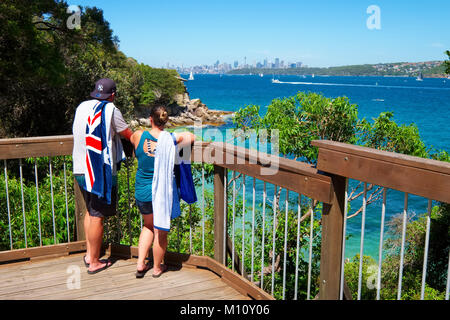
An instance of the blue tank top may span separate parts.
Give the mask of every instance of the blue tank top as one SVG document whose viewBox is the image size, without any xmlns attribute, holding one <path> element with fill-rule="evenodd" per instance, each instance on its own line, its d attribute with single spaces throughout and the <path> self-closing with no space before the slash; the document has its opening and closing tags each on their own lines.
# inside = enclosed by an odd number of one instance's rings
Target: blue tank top
<svg viewBox="0 0 450 320">
<path fill-rule="evenodd" d="M 144 131 L 141 136 L 138 146 L 136 149 L 135 153 L 138 160 L 138 166 L 136 174 L 135 187 L 135 198 L 140 201 L 145 202 L 152 201 L 152 183 L 154 171 L 154 167 L 155 161 L 154 153 L 156 149 L 152 152 L 148 148 L 148 152 L 153 154 L 153 156 L 150 156 L 145 153 L 143 149 L 144 144 L 147 139 L 152 141 L 157 142 L 157 139 L 151 135 L 148 131 Z"/>
</svg>

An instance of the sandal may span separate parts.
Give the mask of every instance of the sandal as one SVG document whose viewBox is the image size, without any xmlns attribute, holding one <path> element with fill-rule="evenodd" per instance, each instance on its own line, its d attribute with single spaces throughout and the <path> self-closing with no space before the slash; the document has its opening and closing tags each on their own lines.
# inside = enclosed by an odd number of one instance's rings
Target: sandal
<svg viewBox="0 0 450 320">
<path fill-rule="evenodd" d="M 161 272 L 157 274 L 152 274 L 152 277 L 155 278 L 159 278 L 162 274 L 168 270 L 168 266 L 164 264 L 161 267 Z"/>
<path fill-rule="evenodd" d="M 137 279 L 138 278 L 143 278 L 147 271 L 150 270 L 151 267 L 149 263 L 146 263 L 145 266 L 146 267 L 142 270 L 141 271 L 137 270 L 135 275 Z"/>
<path fill-rule="evenodd" d="M 86 255 L 84 255 L 83 260 L 84 264 L 86 268 L 89 268 L 90 264 L 86 262 L 85 257 L 86 259 Z"/>
<path fill-rule="evenodd" d="M 105 262 L 105 266 L 102 267 L 96 270 L 92 271 L 88 270 L 87 273 L 91 275 L 94 274 L 95 274 L 102 271 L 107 269 L 108 268 L 112 265 L 109 260 L 106 260 Z"/>
</svg>

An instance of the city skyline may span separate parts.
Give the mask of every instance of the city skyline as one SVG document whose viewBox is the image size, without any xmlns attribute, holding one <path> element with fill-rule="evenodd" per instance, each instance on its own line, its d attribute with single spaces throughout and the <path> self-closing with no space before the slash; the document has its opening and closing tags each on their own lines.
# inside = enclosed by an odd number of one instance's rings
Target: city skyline
<svg viewBox="0 0 450 320">
<path fill-rule="evenodd" d="M 244 57 L 241 62 L 239 60 L 235 60 L 231 63 L 225 61 L 221 63 L 221 61 L 217 60 L 212 64 L 203 64 L 191 66 L 177 65 L 171 64 L 168 62 L 163 67 L 167 69 L 174 69 L 181 73 L 187 73 L 191 72 L 198 73 L 210 73 L 213 71 L 221 73 L 222 72 L 227 72 L 234 69 L 252 68 L 263 69 L 277 69 L 292 68 L 309 67 L 300 61 L 294 62 L 285 62 L 284 60 L 280 60 L 280 58 L 275 58 L 271 60 L 267 58 L 262 61 L 253 61 L 250 65 L 247 61 L 246 57 Z"/>
<path fill-rule="evenodd" d="M 205 64 L 194 66 L 178 66 L 167 63 L 164 68 L 177 70 L 176 71 L 181 74 L 188 74 L 191 72 L 194 74 L 219 74 L 226 73 L 233 70 L 249 69 L 253 72 L 261 73 L 266 72 L 271 69 L 277 70 L 288 69 L 309 68 L 309 66 L 301 62 L 291 63 L 286 63 L 278 58 L 274 58 L 274 63 L 267 59 L 264 59 L 263 63 L 259 62 L 254 62 L 253 64 L 239 64 L 238 60 L 234 61 L 233 64 L 225 62 L 221 63 L 218 59 L 214 64 Z M 396 73 L 400 72 L 401 74 L 416 75 L 421 72 L 424 71 L 441 66 L 444 60 L 437 60 L 435 61 L 407 62 L 395 62 L 375 64 L 368 64 L 373 67 L 373 72 L 381 72 Z M 246 62 L 245 56 L 244 58 L 244 63 Z"/>
<path fill-rule="evenodd" d="M 276 2 L 263 0 L 259 1 L 241 1 L 231 0 L 225 4 L 201 0 L 186 2 L 175 0 L 168 2 L 156 2 L 81 0 L 69 4 L 84 6 L 97 6 L 103 10 L 105 18 L 120 40 L 120 50 L 137 61 L 155 67 L 164 67 L 168 64 L 176 66 L 196 66 L 204 64 L 213 64 L 217 60 L 233 64 L 237 59 L 240 64 L 245 64 L 242 60 L 245 56 L 248 64 L 278 58 L 286 63 L 300 61 L 311 67 L 321 67 L 398 62 L 405 61 L 412 62 L 445 60 L 444 51 L 450 49 L 450 36 L 446 30 L 447 14 L 450 10 L 450 3 L 437 0 L 422 1 L 416 0 L 401 0 L 397 1 L 379 0 L 375 1 L 347 0 L 344 5 L 336 1 L 324 0 L 319 3 L 288 0 Z M 379 9 L 378 16 L 376 11 L 370 11 L 373 6 Z"/>
</svg>

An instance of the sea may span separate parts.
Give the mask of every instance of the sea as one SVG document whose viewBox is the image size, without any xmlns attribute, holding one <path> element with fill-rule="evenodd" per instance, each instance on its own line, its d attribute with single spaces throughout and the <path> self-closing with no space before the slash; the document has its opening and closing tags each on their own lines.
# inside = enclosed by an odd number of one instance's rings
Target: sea
<svg viewBox="0 0 450 320">
<path fill-rule="evenodd" d="M 357 105 L 359 117 L 372 121 L 382 112 L 391 111 L 394 115 L 393 120 L 398 124 L 408 125 L 413 123 L 418 127 L 420 135 L 427 147 L 450 152 L 450 79 L 434 78 L 425 78 L 422 82 L 410 77 L 385 77 L 363 76 L 356 77 L 277 75 L 257 75 L 195 74 L 195 79 L 185 82 L 191 99 L 198 98 L 211 109 L 230 111 L 235 111 L 247 105 L 260 105 L 260 113 L 264 114 L 273 99 L 294 96 L 298 91 L 319 93 L 330 98 L 345 96 L 349 98 L 350 102 Z M 382 199 L 368 205 L 364 219 L 362 213 L 348 220 L 346 236 L 345 257 L 349 259 L 360 253 L 370 256 L 377 260 L 379 255 L 381 225 Z M 387 190 L 385 221 L 383 231 L 385 240 L 389 233 L 389 223 L 393 217 L 402 213 L 405 208 L 405 194 L 394 190 Z M 427 212 L 428 200 L 414 195 L 408 195 L 407 211 L 409 219 L 416 219 Z M 348 215 L 362 206 L 362 197 L 352 203 Z M 262 185 L 257 185 L 256 201 L 262 202 Z M 233 127 L 230 118 L 221 130 Z M 246 201 L 251 204 L 252 196 L 251 191 L 246 194 Z M 246 180 L 247 190 L 251 190 L 251 178 Z M 355 186 L 358 182 L 350 180 L 349 189 Z M 272 79 L 277 79 L 282 83 L 272 83 Z M 180 75 L 187 79 L 189 75 Z M 267 196 L 270 197 L 270 189 Z"/>
</svg>

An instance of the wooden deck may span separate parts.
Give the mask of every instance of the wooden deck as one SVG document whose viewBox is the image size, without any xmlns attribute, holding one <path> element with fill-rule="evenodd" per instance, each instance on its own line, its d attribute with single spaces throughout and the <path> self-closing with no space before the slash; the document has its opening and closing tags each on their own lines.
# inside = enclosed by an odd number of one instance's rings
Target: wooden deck
<svg viewBox="0 0 450 320">
<path fill-rule="evenodd" d="M 159 278 L 151 278 L 151 269 L 143 279 L 135 279 L 136 258 L 117 258 L 111 267 L 94 275 L 87 274 L 87 270 L 82 261 L 83 253 L 41 260 L 15 263 L 0 265 L 0 300 L 50 300 L 54 299 L 65 300 L 87 300 L 91 299 L 102 300 L 132 299 L 159 300 L 247 300 L 251 299 L 233 288 L 228 281 L 209 269 L 192 266 L 170 266 L 169 270 Z M 71 279 L 76 279 L 78 273 L 80 288 L 74 288 L 76 282 L 71 282 Z"/>
</svg>

